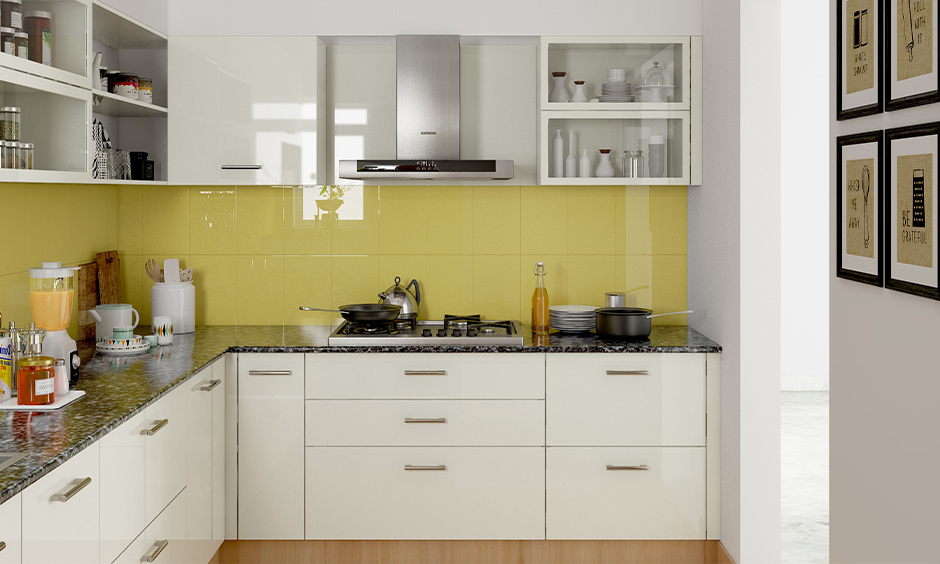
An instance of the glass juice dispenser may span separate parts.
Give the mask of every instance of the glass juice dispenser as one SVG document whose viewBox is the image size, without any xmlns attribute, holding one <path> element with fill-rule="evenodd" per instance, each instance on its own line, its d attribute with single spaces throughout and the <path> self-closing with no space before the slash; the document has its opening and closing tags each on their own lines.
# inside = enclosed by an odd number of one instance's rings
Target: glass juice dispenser
<svg viewBox="0 0 940 564">
<path fill-rule="evenodd" d="M 61 262 L 44 262 L 40 268 L 29 268 L 30 288 L 30 304 L 35 326 L 46 330 L 45 336 L 42 342 L 42 355 L 65 360 L 70 374 L 70 380 L 74 381 L 77 375 L 80 362 L 77 352 L 76 342 L 66 333 L 70 323 L 74 296 L 75 273 L 79 268 L 62 266 Z"/>
</svg>

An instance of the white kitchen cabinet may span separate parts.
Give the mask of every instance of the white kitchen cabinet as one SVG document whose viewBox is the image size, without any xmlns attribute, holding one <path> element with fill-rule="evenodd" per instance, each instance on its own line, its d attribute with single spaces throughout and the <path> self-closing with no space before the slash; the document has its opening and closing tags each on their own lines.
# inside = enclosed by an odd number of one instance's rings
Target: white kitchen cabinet
<svg viewBox="0 0 940 564">
<path fill-rule="evenodd" d="M 187 392 L 187 502 L 187 536 L 193 549 L 204 557 L 202 561 L 207 562 L 219 547 L 224 533 L 225 505 L 224 487 L 225 483 L 225 427 L 225 358 L 214 362 L 188 381 L 185 385 Z"/>
<path fill-rule="evenodd" d="M 18 494 L 0 505 L 0 564 L 21 564 L 22 560 L 21 521 L 22 515 L 21 496 Z"/>
<path fill-rule="evenodd" d="M 187 537 L 187 492 L 185 488 L 147 527 L 131 545 L 115 560 L 113 564 L 139 564 L 143 562 L 154 562 L 158 564 L 205 564 L 207 560 L 200 558 L 200 550 L 193 550 L 192 543 Z"/>
<path fill-rule="evenodd" d="M 92 0 L 57 0 L 59 1 L 23 2 L 23 14 L 31 10 L 48 11 L 51 15 L 52 50 L 51 65 L 43 64 L 24 58 L 0 53 L 0 67 L 8 68 L 23 73 L 28 73 L 49 80 L 85 88 L 89 87 L 90 38 L 87 32 L 91 26 Z"/>
<path fill-rule="evenodd" d="M 304 354 L 246 354 L 238 354 L 238 539 L 304 539 Z"/>
<path fill-rule="evenodd" d="M 146 476 L 145 500 L 146 516 L 148 522 L 154 518 L 173 500 L 186 485 L 186 398 L 186 387 L 181 385 L 150 406 L 145 411 L 144 429 L 140 432 L 145 434 L 147 440 L 145 454 L 147 471 Z"/>
<path fill-rule="evenodd" d="M 171 38 L 169 49 L 169 98 L 171 109 L 169 120 L 169 158 L 172 163 L 170 182 L 174 184 L 218 185 L 299 185 L 324 183 L 326 150 L 325 47 L 317 37 L 277 36 L 252 37 L 190 36 Z"/>
<path fill-rule="evenodd" d="M 306 451 L 306 527 L 307 539 L 544 539 L 544 449 L 540 447 L 496 448 L 464 447 L 407 448 L 308 447 Z"/>
<path fill-rule="evenodd" d="M 22 492 L 22 559 L 24 563 L 98 564 L 99 560 L 99 500 L 100 490 L 99 457 L 99 445 L 95 442 L 35 482 Z"/>
<path fill-rule="evenodd" d="M 546 457 L 546 533 L 548 539 L 706 539 L 705 449 L 701 447 L 606 448 L 596 447 L 548 447 Z"/>
</svg>

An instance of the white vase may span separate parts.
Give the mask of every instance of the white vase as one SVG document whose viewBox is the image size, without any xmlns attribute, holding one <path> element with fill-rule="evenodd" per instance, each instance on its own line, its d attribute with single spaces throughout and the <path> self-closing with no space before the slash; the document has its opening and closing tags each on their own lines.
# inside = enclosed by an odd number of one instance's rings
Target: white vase
<svg viewBox="0 0 940 564">
<path fill-rule="evenodd" d="M 567 102 L 570 100 L 565 84 L 566 78 L 564 73 L 559 72 L 554 74 L 558 74 L 561 76 L 553 76 L 552 79 L 553 84 L 548 99 L 549 102 Z"/>
<path fill-rule="evenodd" d="M 614 170 L 610 160 L 610 149 L 600 149 L 600 161 L 595 171 L 595 176 L 599 178 L 608 178 L 614 176 Z"/>
<path fill-rule="evenodd" d="M 588 150 L 583 148 L 582 152 L 582 156 L 580 157 L 579 170 L 579 176 L 582 178 L 591 178 L 591 160 L 588 154 Z"/>
<path fill-rule="evenodd" d="M 564 176 L 570 178 L 577 177 L 577 160 L 575 156 L 574 141 L 574 131 L 569 129 L 569 153 L 565 160 L 565 167 Z"/>
<path fill-rule="evenodd" d="M 556 129 L 556 134 L 552 142 L 552 155 L 551 172 L 550 177 L 554 177 L 559 178 L 564 176 L 564 154 L 563 147 L 564 143 L 561 134 L 561 129 Z"/>
<path fill-rule="evenodd" d="M 574 93 L 571 98 L 570 102 L 587 102 L 589 101 L 584 91 L 585 81 L 574 81 Z"/>
</svg>

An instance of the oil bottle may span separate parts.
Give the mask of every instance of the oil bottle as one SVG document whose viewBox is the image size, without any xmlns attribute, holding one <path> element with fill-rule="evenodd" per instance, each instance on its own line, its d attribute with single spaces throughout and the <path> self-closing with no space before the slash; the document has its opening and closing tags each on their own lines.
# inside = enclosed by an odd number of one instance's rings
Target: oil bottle
<svg viewBox="0 0 940 564">
<path fill-rule="evenodd" d="M 538 335 L 545 335 L 549 333 L 549 299 L 547 291 L 544 285 L 544 277 L 546 270 L 543 262 L 537 262 L 534 272 L 537 277 L 537 283 L 532 298 L 532 306 L 531 321 L 532 333 Z"/>
</svg>

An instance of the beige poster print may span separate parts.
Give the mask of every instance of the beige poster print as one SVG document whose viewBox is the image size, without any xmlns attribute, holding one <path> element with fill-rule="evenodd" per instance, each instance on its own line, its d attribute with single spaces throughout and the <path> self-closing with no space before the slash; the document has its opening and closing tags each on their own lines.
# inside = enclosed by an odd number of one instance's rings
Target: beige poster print
<svg viewBox="0 0 940 564">
<path fill-rule="evenodd" d="M 897 156 L 897 184 L 895 188 L 897 205 L 897 245 L 896 254 L 898 262 L 923 267 L 932 268 L 933 244 L 933 223 L 936 219 L 932 216 L 933 202 L 932 154 Z"/>
<path fill-rule="evenodd" d="M 846 85 L 848 94 L 870 89 L 874 87 L 874 24 L 874 0 L 847 0 L 845 14 L 846 19 L 844 36 L 846 43 L 844 52 L 846 57 L 843 65 L 846 70 Z"/>
<path fill-rule="evenodd" d="M 932 16 L 933 8 L 933 0 L 897 0 L 897 26 L 896 33 L 897 49 L 897 59 L 896 64 L 898 81 L 928 74 L 933 71 L 933 53 L 932 44 L 933 20 Z"/>
<path fill-rule="evenodd" d="M 874 241 L 876 224 L 874 212 L 876 195 L 872 184 L 874 173 L 874 159 L 847 160 L 846 165 L 845 206 L 846 250 L 847 254 L 870 258 L 874 258 Z"/>
</svg>

